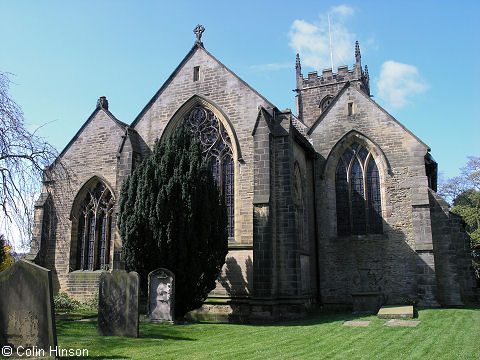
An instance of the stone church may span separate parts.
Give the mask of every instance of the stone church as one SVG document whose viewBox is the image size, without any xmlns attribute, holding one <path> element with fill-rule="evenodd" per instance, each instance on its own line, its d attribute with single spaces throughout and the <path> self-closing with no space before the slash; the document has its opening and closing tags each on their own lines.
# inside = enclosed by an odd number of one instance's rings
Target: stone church
<svg viewBox="0 0 480 360">
<path fill-rule="evenodd" d="M 30 259 L 52 270 L 56 289 L 82 300 L 98 295 L 98 279 L 102 272 L 122 268 L 122 241 L 116 228 L 120 186 L 124 179 L 131 174 L 137 164 L 150 155 L 156 138 L 165 139 L 179 123 L 185 123 L 200 140 L 228 209 L 229 254 L 216 286 L 198 313 L 236 320 L 290 318 L 300 316 L 313 307 L 351 307 L 357 299 L 374 298 L 380 305 L 413 301 L 427 307 L 460 305 L 474 296 L 474 280 L 467 236 L 460 218 L 448 212 L 448 204 L 436 194 L 437 164 L 430 154 L 430 148 L 371 98 L 368 69 L 362 66 L 359 45 L 355 44 L 355 63 L 352 69 L 344 67 L 302 74 L 300 56 L 296 57 L 296 115 L 290 109 L 280 110 L 206 50 L 201 40 L 204 27 L 196 26 L 196 43 L 166 81 L 130 125 L 116 118 L 105 97 L 100 97 L 93 112 L 45 174 L 43 192 L 35 206 L 35 230 Z"/>
</svg>

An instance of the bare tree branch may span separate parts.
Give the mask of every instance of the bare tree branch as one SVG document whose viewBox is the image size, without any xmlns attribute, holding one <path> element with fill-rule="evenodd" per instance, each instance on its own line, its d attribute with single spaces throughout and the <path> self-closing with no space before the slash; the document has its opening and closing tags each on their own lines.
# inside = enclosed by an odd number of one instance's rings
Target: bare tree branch
<svg viewBox="0 0 480 360">
<path fill-rule="evenodd" d="M 31 230 L 33 223 L 33 210 L 34 198 L 41 192 L 42 180 L 45 168 L 54 162 L 58 155 L 57 150 L 44 139 L 37 134 L 38 129 L 32 132 L 26 129 L 24 115 L 21 109 L 8 94 L 11 82 L 10 78 L 11 74 L 0 72 L 0 180 L 1 184 L 0 191 L 0 231 L 9 236 L 12 226 L 18 227 L 21 237 L 22 245 L 27 245 L 31 239 Z"/>
</svg>

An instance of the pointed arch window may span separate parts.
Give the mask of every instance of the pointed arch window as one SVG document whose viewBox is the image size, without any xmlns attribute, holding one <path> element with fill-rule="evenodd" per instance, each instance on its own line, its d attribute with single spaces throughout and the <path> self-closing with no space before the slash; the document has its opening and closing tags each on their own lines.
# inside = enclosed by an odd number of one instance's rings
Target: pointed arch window
<svg viewBox="0 0 480 360">
<path fill-rule="evenodd" d="M 110 191 L 102 182 L 98 181 L 93 184 L 88 190 L 80 206 L 78 213 L 77 246 L 77 253 L 76 270 L 99 270 L 104 269 L 109 263 L 109 253 L 111 238 L 111 217 L 113 209 L 114 201 L 113 197 Z"/>
<path fill-rule="evenodd" d="M 295 178 L 294 187 L 294 193 L 295 215 L 295 219 L 297 232 L 300 246 L 305 249 L 306 247 L 306 241 L 304 221 L 305 221 L 304 211 L 304 191 L 303 187 L 302 174 L 299 166 L 296 161 L 294 168 L 294 174 Z"/>
<path fill-rule="evenodd" d="M 378 168 L 372 155 L 366 148 L 355 142 L 347 147 L 339 160 L 336 168 L 335 179 L 336 204 L 337 214 L 337 231 L 339 236 L 345 235 L 376 234 L 381 234 L 383 230 L 381 211 L 380 185 Z"/>
<path fill-rule="evenodd" d="M 234 236 L 234 163 L 231 139 L 222 123 L 212 111 L 198 104 L 184 118 L 185 125 L 190 128 L 194 138 L 201 142 L 203 157 L 210 163 L 212 173 L 222 196 L 224 197 L 228 216 L 228 235 L 231 241 Z"/>
</svg>

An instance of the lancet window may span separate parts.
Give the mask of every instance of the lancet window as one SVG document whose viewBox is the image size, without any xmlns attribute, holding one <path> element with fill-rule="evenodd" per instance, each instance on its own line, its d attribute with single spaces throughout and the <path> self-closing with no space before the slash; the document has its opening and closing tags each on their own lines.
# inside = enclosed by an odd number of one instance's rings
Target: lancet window
<svg viewBox="0 0 480 360">
<path fill-rule="evenodd" d="M 110 191 L 102 182 L 98 181 L 93 184 L 88 190 L 80 206 L 78 217 L 77 244 L 77 270 L 99 270 L 106 269 L 109 263 L 109 254 L 111 238 L 111 218 L 113 209 L 114 201 L 113 197 Z"/>
<path fill-rule="evenodd" d="M 300 168 L 298 164 L 299 163 L 295 163 L 294 172 L 295 179 L 294 186 L 294 194 L 295 214 L 295 218 L 298 237 L 301 248 L 306 248 L 306 243 L 304 225 L 304 210 L 303 187 L 302 176 Z"/>
<path fill-rule="evenodd" d="M 339 236 L 345 235 L 376 234 L 381 234 L 383 230 L 381 211 L 380 184 L 378 168 L 372 155 L 366 148 L 355 142 L 347 147 L 338 162 L 336 170 L 335 179 L 337 219 L 337 231 Z"/>
<path fill-rule="evenodd" d="M 234 163 L 231 139 L 222 123 L 212 111 L 199 105 L 195 107 L 185 116 L 184 121 L 186 126 L 190 128 L 194 138 L 200 141 L 202 148 L 202 152 L 204 157 L 210 164 L 214 178 L 222 196 L 224 197 L 227 209 L 228 217 L 228 235 L 232 240 L 234 236 Z"/>
</svg>

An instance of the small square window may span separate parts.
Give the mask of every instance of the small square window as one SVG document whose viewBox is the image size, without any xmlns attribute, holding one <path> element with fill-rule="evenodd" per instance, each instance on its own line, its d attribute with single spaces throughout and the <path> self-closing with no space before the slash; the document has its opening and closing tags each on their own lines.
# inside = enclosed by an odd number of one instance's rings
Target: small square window
<svg viewBox="0 0 480 360">
<path fill-rule="evenodd" d="M 348 102 L 347 108 L 348 114 L 349 116 L 353 115 L 354 110 L 353 107 L 353 102 Z"/>
<path fill-rule="evenodd" d="M 199 80 L 199 66 L 195 66 L 194 69 L 193 76 L 193 80 L 194 82 Z"/>
</svg>

